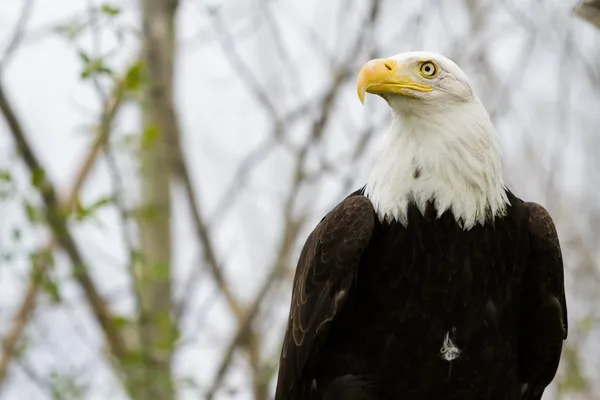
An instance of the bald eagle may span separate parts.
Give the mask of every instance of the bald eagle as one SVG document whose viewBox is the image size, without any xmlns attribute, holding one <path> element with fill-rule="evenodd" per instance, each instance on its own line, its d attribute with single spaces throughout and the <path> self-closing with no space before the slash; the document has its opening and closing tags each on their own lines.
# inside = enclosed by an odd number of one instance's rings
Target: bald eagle
<svg viewBox="0 0 600 400">
<path fill-rule="evenodd" d="M 379 399 L 510 400 L 539 399 L 556 374 L 567 329 L 567 317 L 561 249 L 553 221 L 543 206 L 517 198 L 504 184 L 499 145 L 488 113 L 474 92 L 464 72 L 455 63 L 442 55 L 426 52 L 410 52 L 365 63 L 358 76 L 358 95 L 362 103 L 366 92 L 385 98 L 393 114 L 385 145 L 364 187 L 349 195 L 322 219 L 308 238 L 300 254 L 294 281 L 287 329 L 284 335 L 275 400 L 316 399 L 374 400 Z"/>
</svg>

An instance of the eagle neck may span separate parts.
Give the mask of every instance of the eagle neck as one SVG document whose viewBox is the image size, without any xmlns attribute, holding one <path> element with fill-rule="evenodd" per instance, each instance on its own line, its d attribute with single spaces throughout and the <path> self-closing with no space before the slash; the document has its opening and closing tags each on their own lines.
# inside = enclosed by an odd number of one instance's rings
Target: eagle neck
<svg viewBox="0 0 600 400">
<path fill-rule="evenodd" d="M 467 231 L 477 224 L 483 225 L 488 221 L 505 214 L 509 202 L 502 174 L 501 153 L 495 131 L 483 106 L 478 102 L 462 104 L 442 110 L 428 110 L 418 113 L 408 111 L 394 114 L 384 147 L 367 182 L 365 193 L 372 202 L 380 220 L 396 221 L 406 226 L 408 222 L 408 204 L 415 204 L 423 215 L 429 203 L 434 204 L 438 217 L 447 211 L 451 212 L 459 225 Z"/>
</svg>

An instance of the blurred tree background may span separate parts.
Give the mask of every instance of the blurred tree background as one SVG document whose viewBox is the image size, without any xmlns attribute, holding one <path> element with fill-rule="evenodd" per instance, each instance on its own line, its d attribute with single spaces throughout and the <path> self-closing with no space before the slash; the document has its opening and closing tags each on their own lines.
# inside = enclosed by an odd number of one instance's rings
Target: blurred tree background
<svg viewBox="0 0 600 400">
<path fill-rule="evenodd" d="M 406 0 L 228 0 L 14 0 L 0 4 L 0 341 L 0 399 L 271 399 L 296 259 L 307 234 L 325 213 L 346 194 L 364 184 L 390 121 L 385 102 L 370 97 L 364 109 L 355 94 L 355 77 L 361 65 L 369 59 L 421 48 L 441 52 L 463 66 L 491 115 L 502 139 L 507 180 L 519 196 L 546 204 L 558 227 L 565 259 L 571 328 L 560 370 L 546 399 L 600 399 L 600 270 L 598 266 L 600 235 L 600 91 L 600 1 L 476 0 L 418 1 Z"/>
</svg>

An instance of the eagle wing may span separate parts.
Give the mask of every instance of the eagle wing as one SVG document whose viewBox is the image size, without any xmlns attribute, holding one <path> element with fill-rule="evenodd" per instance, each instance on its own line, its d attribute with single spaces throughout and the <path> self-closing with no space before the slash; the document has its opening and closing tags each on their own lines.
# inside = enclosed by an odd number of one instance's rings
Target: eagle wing
<svg viewBox="0 0 600 400">
<path fill-rule="evenodd" d="M 295 275 L 288 323 L 283 342 L 275 400 L 288 400 L 306 398 L 312 385 L 314 371 L 331 322 L 343 306 L 350 293 L 357 272 L 361 257 L 369 242 L 374 228 L 375 215 L 372 203 L 366 197 L 359 195 L 351 195 L 334 208 L 317 226 L 309 236 L 301 252 Z"/>
<path fill-rule="evenodd" d="M 540 400 L 544 390 L 554 378 L 559 364 L 563 341 L 567 337 L 568 327 L 564 283 L 563 261 L 557 232 L 551 217 L 547 211 L 538 203 L 524 203 L 528 213 L 528 226 L 530 237 L 530 260 L 524 279 L 524 305 L 521 328 L 520 369 L 521 379 L 524 384 L 522 399 Z"/>
</svg>

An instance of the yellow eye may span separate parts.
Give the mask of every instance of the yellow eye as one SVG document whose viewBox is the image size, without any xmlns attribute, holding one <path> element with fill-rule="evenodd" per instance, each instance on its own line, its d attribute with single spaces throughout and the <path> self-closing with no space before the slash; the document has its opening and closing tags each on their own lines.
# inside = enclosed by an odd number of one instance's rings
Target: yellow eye
<svg viewBox="0 0 600 400">
<path fill-rule="evenodd" d="M 430 61 L 426 61 L 421 64 L 419 69 L 422 76 L 426 78 L 431 78 L 435 77 L 438 73 L 438 68 L 436 64 Z"/>
</svg>

